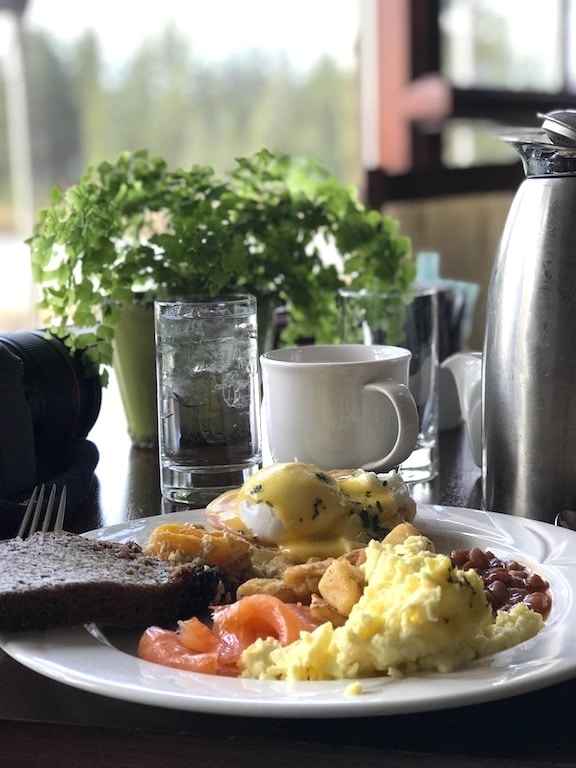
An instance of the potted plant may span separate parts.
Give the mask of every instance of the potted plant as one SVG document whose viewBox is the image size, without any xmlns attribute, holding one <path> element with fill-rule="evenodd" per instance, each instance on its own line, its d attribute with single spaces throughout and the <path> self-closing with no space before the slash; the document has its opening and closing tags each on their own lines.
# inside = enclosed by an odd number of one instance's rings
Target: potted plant
<svg viewBox="0 0 576 768">
<path fill-rule="evenodd" d="M 33 278 L 40 288 L 39 305 L 51 333 L 63 338 L 72 351 L 82 350 L 88 375 L 99 375 L 106 386 L 109 366 L 121 356 L 118 347 L 124 324 L 147 326 L 149 365 L 153 365 L 153 341 L 151 313 L 144 319 L 145 308 L 155 299 L 191 295 L 215 296 L 227 292 L 255 293 L 262 309 L 285 306 L 290 319 L 282 337 L 289 343 L 301 337 L 328 344 L 338 339 L 337 292 L 341 286 L 387 291 L 393 287 L 400 297 L 409 288 L 415 273 L 408 239 L 399 235 L 397 222 L 379 212 L 366 209 L 356 198 L 354 189 L 343 184 L 311 158 L 296 158 L 263 150 L 250 157 L 237 159 L 231 171 L 220 179 L 209 166 L 170 170 L 164 160 L 142 151 L 121 154 L 116 161 L 89 167 L 76 184 L 65 190 L 53 188 L 49 206 L 39 214 L 30 245 Z M 260 320 L 261 330 L 266 330 L 270 324 Z M 327 249 L 337 256 L 327 261 Z"/>
</svg>

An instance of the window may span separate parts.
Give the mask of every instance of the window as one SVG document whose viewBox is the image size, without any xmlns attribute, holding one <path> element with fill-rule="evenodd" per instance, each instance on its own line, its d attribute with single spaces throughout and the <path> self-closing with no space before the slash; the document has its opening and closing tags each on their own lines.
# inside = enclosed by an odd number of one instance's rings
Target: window
<svg viewBox="0 0 576 768">
<path fill-rule="evenodd" d="M 210 2 L 170 0 L 144 8 L 114 0 L 88 0 L 71 4 L 68 0 L 0 0 L 0 333 L 34 325 L 27 251 L 22 242 L 30 235 L 38 210 L 47 206 L 52 185 L 73 183 L 89 163 L 115 158 L 121 151 L 145 148 L 166 158 L 170 165 L 210 164 L 222 173 L 236 158 L 266 148 L 297 154 L 313 154 L 346 182 L 360 182 L 356 71 L 358 0 L 295 0 L 281 5 L 263 0 L 214 0 Z"/>
<path fill-rule="evenodd" d="M 545 5 L 536 0 L 366 0 L 366 13 L 372 20 L 362 24 L 361 48 L 364 52 L 361 62 L 364 90 L 362 106 L 364 165 L 366 169 L 381 168 L 391 173 L 403 173 L 414 170 L 510 161 L 514 155 L 504 143 L 490 135 L 497 125 L 534 125 L 538 123 L 537 113 L 576 105 L 576 8 L 571 0 L 549 0 Z"/>
</svg>

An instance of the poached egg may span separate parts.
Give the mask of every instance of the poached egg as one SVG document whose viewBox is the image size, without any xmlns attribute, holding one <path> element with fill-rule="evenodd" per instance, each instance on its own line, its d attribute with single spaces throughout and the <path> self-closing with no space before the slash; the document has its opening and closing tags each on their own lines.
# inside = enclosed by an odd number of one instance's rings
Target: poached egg
<svg viewBox="0 0 576 768">
<path fill-rule="evenodd" d="M 223 494 L 208 505 L 206 515 L 212 524 L 252 539 L 265 546 L 275 547 L 288 551 L 293 559 L 303 561 L 311 557 L 337 557 L 374 539 L 382 539 L 396 524 L 413 521 L 416 508 L 401 477 L 395 471 L 380 475 L 362 470 L 326 472 L 314 465 L 298 462 L 276 464 L 265 467 L 249 478 L 241 488 Z"/>
</svg>

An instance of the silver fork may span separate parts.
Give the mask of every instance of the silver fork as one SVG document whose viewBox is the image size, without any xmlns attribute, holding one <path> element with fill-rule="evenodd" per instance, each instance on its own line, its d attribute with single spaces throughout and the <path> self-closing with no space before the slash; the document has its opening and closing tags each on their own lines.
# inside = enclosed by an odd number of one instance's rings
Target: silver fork
<svg viewBox="0 0 576 768">
<path fill-rule="evenodd" d="M 63 530 L 63 522 L 66 506 L 66 497 L 67 493 L 65 485 L 62 487 L 55 521 L 51 529 L 52 516 L 54 508 L 57 490 L 56 485 L 53 485 L 45 505 L 44 500 L 46 492 L 45 484 L 35 487 L 18 531 L 17 536 L 21 538 L 26 538 L 39 531 L 44 533 L 50 530 L 59 531 Z"/>
</svg>

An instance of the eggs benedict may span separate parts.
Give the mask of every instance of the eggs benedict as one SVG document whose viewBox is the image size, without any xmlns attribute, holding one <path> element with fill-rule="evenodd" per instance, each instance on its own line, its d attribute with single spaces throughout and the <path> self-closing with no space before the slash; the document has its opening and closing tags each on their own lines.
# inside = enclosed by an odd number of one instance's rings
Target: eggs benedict
<svg viewBox="0 0 576 768">
<path fill-rule="evenodd" d="M 396 524 L 414 520 L 416 507 L 401 476 L 394 472 L 378 475 L 363 470 L 326 472 L 313 465 L 299 462 L 273 464 L 258 471 L 239 489 L 223 494 L 208 505 L 206 515 L 212 525 L 232 531 L 266 546 L 287 550 L 295 560 L 305 560 L 310 557 L 337 557 L 374 539 L 382 539 Z"/>
</svg>

